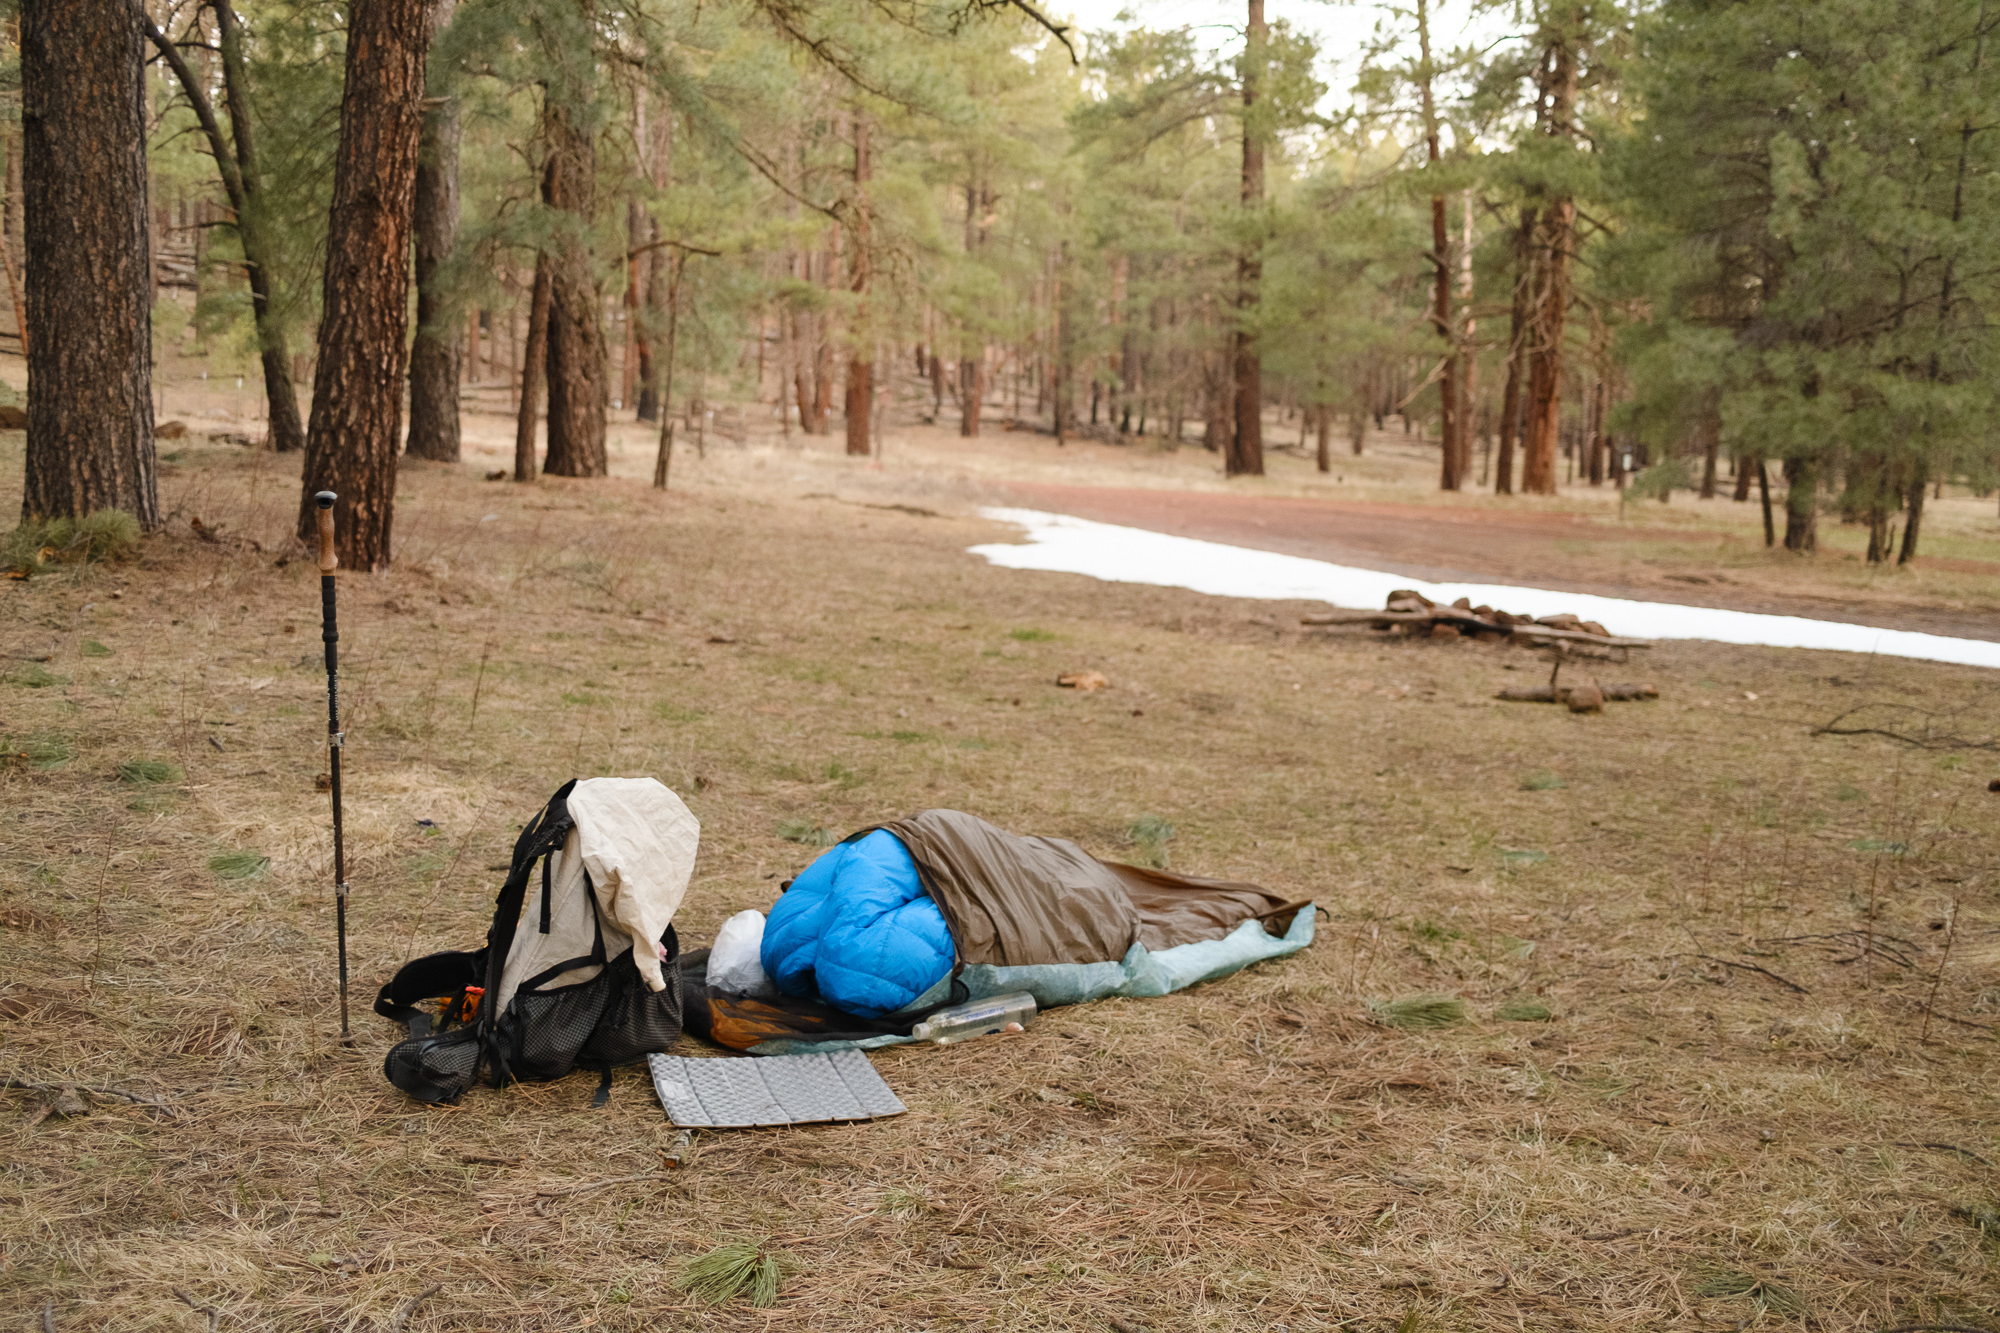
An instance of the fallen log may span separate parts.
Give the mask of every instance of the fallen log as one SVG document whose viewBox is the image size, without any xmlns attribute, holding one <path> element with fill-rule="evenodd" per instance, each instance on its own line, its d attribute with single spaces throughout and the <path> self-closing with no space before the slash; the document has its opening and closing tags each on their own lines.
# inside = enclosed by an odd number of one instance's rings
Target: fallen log
<svg viewBox="0 0 2000 1333">
<path fill-rule="evenodd" d="M 1419 611 L 1345 611 L 1307 615 L 1300 618 L 1301 626 L 1366 625 L 1378 628 L 1390 628 L 1398 625 L 1434 628 L 1440 625 L 1463 626 L 1474 632 L 1486 632 L 1530 642 L 1545 641 L 1567 641 L 1606 647 L 1629 648 L 1650 648 L 1652 641 L 1616 637 L 1529 623 L 1502 623 L 1452 608 L 1438 607 Z"/>
<path fill-rule="evenodd" d="M 1585 687 L 1555 686 L 1534 686 L 1503 689 L 1496 694 L 1496 699 L 1506 701 L 1550 703 L 1567 703 L 1571 690 Z M 1649 683 L 1623 683 L 1598 686 L 1604 701 L 1634 701 L 1653 700 L 1659 697 L 1657 688 Z"/>
</svg>

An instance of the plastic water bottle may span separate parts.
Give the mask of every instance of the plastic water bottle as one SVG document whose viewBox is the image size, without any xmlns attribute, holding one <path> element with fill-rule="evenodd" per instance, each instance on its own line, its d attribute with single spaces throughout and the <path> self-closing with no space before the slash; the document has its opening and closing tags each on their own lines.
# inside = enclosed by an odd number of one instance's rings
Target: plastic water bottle
<svg viewBox="0 0 2000 1333">
<path fill-rule="evenodd" d="M 910 1033 L 915 1039 L 942 1045 L 955 1043 L 990 1034 L 1021 1032 L 1037 1013 L 1037 1003 L 1029 992 L 1015 992 L 936 1010 L 926 1019 L 913 1026 Z"/>
</svg>

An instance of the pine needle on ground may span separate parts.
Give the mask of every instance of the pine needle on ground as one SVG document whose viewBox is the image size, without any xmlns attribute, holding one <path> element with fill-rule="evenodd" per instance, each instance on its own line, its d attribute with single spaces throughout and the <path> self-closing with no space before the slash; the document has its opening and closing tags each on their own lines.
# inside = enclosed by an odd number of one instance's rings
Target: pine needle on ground
<svg viewBox="0 0 2000 1333">
<path fill-rule="evenodd" d="M 1436 994 L 1420 994 L 1387 1001 L 1369 1001 L 1368 1008 L 1371 1018 L 1383 1025 L 1411 1031 L 1435 1030 L 1458 1025 L 1467 1021 L 1467 1011 L 1464 1002 L 1456 997 Z"/>
<path fill-rule="evenodd" d="M 732 1242 L 717 1247 L 690 1263 L 675 1283 L 676 1287 L 712 1304 L 723 1303 L 747 1291 L 753 1307 L 764 1308 L 775 1303 L 781 1276 L 781 1264 L 776 1256 L 749 1242 Z"/>
</svg>

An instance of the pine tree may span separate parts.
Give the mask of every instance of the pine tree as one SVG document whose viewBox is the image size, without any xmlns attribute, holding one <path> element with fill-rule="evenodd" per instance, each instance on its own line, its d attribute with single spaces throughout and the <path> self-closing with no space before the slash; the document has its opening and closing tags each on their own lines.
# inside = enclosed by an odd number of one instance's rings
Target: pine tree
<svg viewBox="0 0 2000 1333">
<path fill-rule="evenodd" d="M 106 508 L 126 511 L 150 531 L 161 522 L 155 484 L 150 338 L 151 258 L 148 223 L 142 28 L 127 0 L 25 0 L 20 9 L 26 298 L 37 334 L 29 343 L 24 518 L 79 517 Z"/>
<path fill-rule="evenodd" d="M 301 541 L 313 541 L 318 517 L 313 495 L 322 489 L 339 493 L 336 524 L 342 566 L 373 571 L 389 564 L 408 317 L 409 255 L 422 111 L 429 0 L 377 0 L 350 10 L 338 153 L 329 221 L 322 319 L 297 530 Z"/>
</svg>

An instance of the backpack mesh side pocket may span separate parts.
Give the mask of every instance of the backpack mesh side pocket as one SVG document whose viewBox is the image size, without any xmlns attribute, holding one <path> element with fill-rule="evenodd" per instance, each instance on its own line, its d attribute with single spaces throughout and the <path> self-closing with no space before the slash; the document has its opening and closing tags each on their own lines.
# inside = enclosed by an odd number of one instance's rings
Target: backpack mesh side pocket
<svg viewBox="0 0 2000 1333">
<path fill-rule="evenodd" d="M 657 993 L 647 987 L 629 951 L 611 962 L 605 971 L 613 986 L 594 1032 L 578 1055 L 578 1062 L 590 1066 L 618 1066 L 637 1062 L 649 1053 L 666 1053 L 681 1034 L 683 1023 L 683 994 L 677 935 L 670 926 L 661 942 L 667 953 L 661 964 L 666 987 Z"/>
<path fill-rule="evenodd" d="M 472 1027 L 461 1027 L 443 1033 L 408 1039 L 392 1047 L 385 1058 L 384 1074 L 392 1084 L 416 1100 L 433 1104 L 456 1104 L 477 1077 L 480 1052 L 479 1034 Z"/>
</svg>

